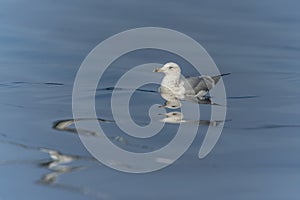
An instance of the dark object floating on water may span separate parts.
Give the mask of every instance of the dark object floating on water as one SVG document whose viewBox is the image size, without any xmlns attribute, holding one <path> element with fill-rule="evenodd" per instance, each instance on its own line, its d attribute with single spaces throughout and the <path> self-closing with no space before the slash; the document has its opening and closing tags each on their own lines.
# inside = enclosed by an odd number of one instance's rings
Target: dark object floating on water
<svg viewBox="0 0 300 200">
<path fill-rule="evenodd" d="M 77 130 L 75 127 L 69 127 L 75 123 L 75 121 L 82 121 L 95 120 L 93 119 L 86 118 L 84 119 L 71 119 L 59 120 L 54 122 L 52 128 L 56 130 L 62 131 L 66 131 L 74 133 L 78 133 L 78 131 L 81 133 L 83 133 L 89 135 L 96 135 L 96 133 L 92 131 L 87 130 Z M 104 123 L 114 122 L 115 121 L 109 120 L 98 118 L 97 121 Z"/>
<path fill-rule="evenodd" d="M 90 130 L 76 129 L 75 127 L 71 127 L 75 122 L 76 121 L 81 121 L 96 120 L 91 118 L 86 118 L 82 119 L 73 119 L 59 120 L 55 122 L 54 123 L 52 128 L 59 131 L 65 131 L 77 134 L 81 134 L 89 136 L 100 137 L 98 136 L 100 135 L 95 132 Z M 109 139 L 126 145 L 143 149 L 147 149 L 151 150 L 154 148 L 150 147 L 146 146 L 147 145 L 135 144 L 130 142 L 123 137 L 121 136 L 107 136 Z M 95 119 L 98 121 L 101 123 L 113 123 L 116 121 L 98 118 L 98 119 Z"/>
<path fill-rule="evenodd" d="M 123 88 L 111 87 L 107 87 L 105 88 L 98 88 L 97 91 L 114 91 L 112 90 L 119 91 L 127 91 L 134 90 L 129 88 Z M 134 89 L 136 91 L 150 93 L 157 93 L 157 91 L 153 90 L 144 89 L 136 88 L 138 89 Z"/>
<path fill-rule="evenodd" d="M 61 86 L 65 85 L 63 83 L 53 82 L 40 82 L 42 83 L 36 82 L 29 82 L 17 81 L 13 81 L 15 82 L 11 82 L 11 84 L 18 85 L 24 84 L 35 85 L 50 85 L 57 86 Z"/>
<path fill-rule="evenodd" d="M 65 84 L 61 83 L 58 83 L 52 82 L 48 82 L 43 84 L 50 85 L 54 85 L 61 86 Z"/>
</svg>

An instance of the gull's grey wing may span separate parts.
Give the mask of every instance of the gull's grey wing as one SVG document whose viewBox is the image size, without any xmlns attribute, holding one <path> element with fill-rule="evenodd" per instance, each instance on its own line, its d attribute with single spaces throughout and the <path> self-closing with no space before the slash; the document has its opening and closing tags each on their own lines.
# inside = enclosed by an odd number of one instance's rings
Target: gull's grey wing
<svg viewBox="0 0 300 200">
<path fill-rule="evenodd" d="M 214 87 L 215 83 L 214 79 L 208 76 L 200 76 L 198 77 L 193 77 L 187 78 L 183 80 L 184 84 L 183 85 L 186 91 L 186 94 L 189 95 L 196 95 L 201 91 L 203 91 L 207 92 Z"/>
<path fill-rule="evenodd" d="M 202 76 L 185 78 L 183 81 L 184 85 L 183 85 L 186 91 L 186 94 L 191 95 L 196 95 L 200 92 L 202 91 L 207 92 L 212 89 L 222 76 L 228 75 L 231 73 L 225 73 L 227 74 L 223 74 L 215 76 L 209 77 L 211 76 Z"/>
</svg>

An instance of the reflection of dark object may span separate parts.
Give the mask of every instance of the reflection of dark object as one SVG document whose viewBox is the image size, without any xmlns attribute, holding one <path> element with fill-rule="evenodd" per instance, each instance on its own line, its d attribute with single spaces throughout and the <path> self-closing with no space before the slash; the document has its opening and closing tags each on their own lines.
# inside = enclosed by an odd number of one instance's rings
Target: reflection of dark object
<svg viewBox="0 0 300 200">
<path fill-rule="evenodd" d="M 52 85 L 60 86 L 65 85 L 63 83 L 49 82 L 41 83 L 27 82 L 18 81 L 15 81 L 11 83 L 14 84 L 31 84 L 32 85 L 37 84 Z"/>
<path fill-rule="evenodd" d="M 251 95 L 247 95 L 249 96 L 237 96 L 227 97 L 227 99 L 248 99 L 257 98 L 260 96 Z"/>
<path fill-rule="evenodd" d="M 95 120 L 91 118 L 86 118 L 82 119 L 73 119 L 59 120 L 53 123 L 53 129 L 61 131 L 65 131 L 78 134 L 83 134 L 88 136 L 99 137 L 99 135 L 95 132 L 89 130 L 85 130 L 81 129 L 79 130 L 74 127 L 69 127 L 75 123 L 75 121 L 84 121 Z M 147 149 L 152 150 L 152 148 L 145 145 L 135 144 L 132 143 L 125 139 L 124 137 L 120 136 L 111 136 L 107 135 L 107 139 L 108 137 L 110 140 L 118 142 L 126 145 L 143 149 Z M 101 123 L 113 123 L 116 121 L 103 119 L 98 118 L 97 120 Z"/>
<path fill-rule="evenodd" d="M 256 127 L 252 127 L 244 128 L 242 129 L 252 130 L 267 129 L 271 129 L 286 128 L 300 128 L 300 125 L 294 124 L 286 125 L 288 124 L 270 124 L 268 125 L 264 125 Z"/>
<path fill-rule="evenodd" d="M 41 85 L 56 86 L 64 86 L 64 84 L 63 83 L 53 82 L 32 82 L 18 81 L 14 81 L 12 82 L 6 83 L 5 86 L 13 86 L 17 87 L 20 86 L 33 85 L 31 86 L 36 85 Z M 5 84 L 0 84 L 3 85 Z"/>
</svg>

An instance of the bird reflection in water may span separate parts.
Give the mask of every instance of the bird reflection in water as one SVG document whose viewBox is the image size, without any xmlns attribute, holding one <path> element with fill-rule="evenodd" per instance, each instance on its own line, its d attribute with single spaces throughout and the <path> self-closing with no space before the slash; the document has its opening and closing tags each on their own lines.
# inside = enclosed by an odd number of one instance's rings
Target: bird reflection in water
<svg viewBox="0 0 300 200">
<path fill-rule="evenodd" d="M 38 147 L 29 145 L 16 140 L 11 138 L 5 134 L 0 133 L 1 137 L 4 137 L 4 139 L 0 139 L 0 143 L 15 146 L 23 150 L 28 151 L 36 151 L 48 154 L 49 158 L 45 159 L 45 158 L 41 159 L 19 160 L 21 159 L 13 160 L 0 160 L 0 165 L 5 165 L 18 164 L 18 165 L 30 163 L 49 170 L 49 171 L 37 179 L 36 183 L 61 189 L 69 190 L 70 191 L 85 194 L 85 195 L 101 197 L 103 196 L 101 192 L 91 190 L 80 185 L 76 185 L 66 184 L 59 182 L 58 179 L 61 175 L 75 171 L 81 169 L 88 168 L 87 161 L 95 162 L 96 161 L 93 157 L 87 156 L 88 157 L 77 155 L 71 155 L 65 154 L 56 150 L 42 147 Z M 79 164 L 78 161 L 86 161 Z"/>
<path fill-rule="evenodd" d="M 37 181 L 37 183 L 61 189 L 67 190 L 73 192 L 80 193 L 88 196 L 100 198 L 101 199 L 106 198 L 108 196 L 99 191 L 95 191 L 88 188 L 84 186 L 78 185 L 74 185 L 61 183 L 57 180 L 61 175 L 89 167 L 85 164 L 76 164 L 76 161 L 84 160 L 85 161 L 97 161 L 92 157 L 87 157 L 76 155 L 68 155 L 52 149 L 40 148 L 39 151 L 49 154 L 50 160 L 39 163 L 39 166 L 44 167 L 51 171 L 51 172 L 44 175 Z"/>
<path fill-rule="evenodd" d="M 161 122 L 177 124 L 182 123 L 187 123 L 201 125 L 215 126 L 219 125 L 219 124 L 224 121 L 220 121 L 202 120 L 194 120 L 184 119 L 184 115 L 180 112 L 168 112 L 170 113 L 160 114 L 161 115 L 165 116 L 165 118 L 161 119 Z"/>
<path fill-rule="evenodd" d="M 69 166 L 68 164 L 72 163 L 72 162 L 83 158 L 79 156 L 77 156 L 65 155 L 57 151 L 49 149 L 46 149 L 42 148 L 41 151 L 49 154 L 51 160 L 44 162 L 40 163 L 40 166 L 45 167 L 52 171 L 53 172 L 44 175 L 39 181 L 39 183 L 47 184 L 51 184 L 55 183 L 58 177 L 59 176 L 63 174 L 77 170 L 83 168 L 80 166 Z"/>
</svg>

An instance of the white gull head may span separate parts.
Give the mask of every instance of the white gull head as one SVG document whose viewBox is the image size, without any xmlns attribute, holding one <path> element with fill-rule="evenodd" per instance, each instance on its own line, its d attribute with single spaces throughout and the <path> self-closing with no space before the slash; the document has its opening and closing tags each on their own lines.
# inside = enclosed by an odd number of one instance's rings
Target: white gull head
<svg viewBox="0 0 300 200">
<path fill-rule="evenodd" d="M 164 63 L 163 67 L 159 68 L 157 68 L 153 71 L 156 72 L 162 72 L 166 74 L 167 75 L 169 75 L 180 76 L 181 72 L 181 70 L 178 64 L 177 64 L 173 62 L 169 62 L 165 64 Z"/>
</svg>

